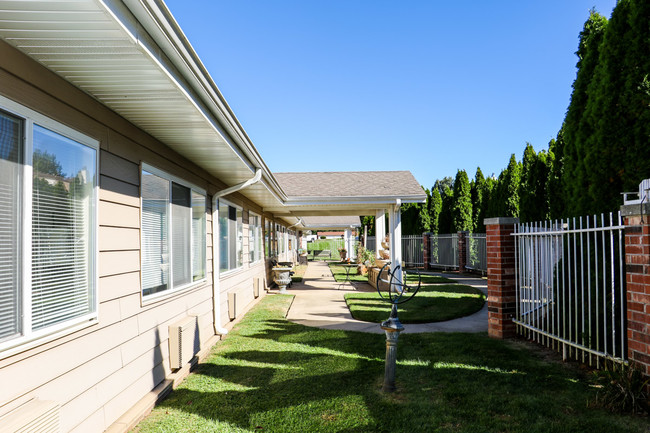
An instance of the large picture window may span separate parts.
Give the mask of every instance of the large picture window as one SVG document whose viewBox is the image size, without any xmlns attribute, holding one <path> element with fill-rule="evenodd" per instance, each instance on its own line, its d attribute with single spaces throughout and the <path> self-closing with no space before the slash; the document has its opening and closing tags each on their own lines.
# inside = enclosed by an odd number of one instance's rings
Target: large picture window
<svg viewBox="0 0 650 433">
<path fill-rule="evenodd" d="M 206 274 L 206 192 L 200 189 L 143 163 L 141 185 L 142 207 L 142 292 L 145 297 L 186 287 L 197 281 L 205 280 Z"/>
<path fill-rule="evenodd" d="M 243 263 L 243 229 L 242 218 L 243 214 L 242 209 L 219 199 L 218 211 L 219 215 L 219 222 L 218 226 L 219 230 L 219 245 L 220 271 L 224 272 L 242 267 Z"/>
<path fill-rule="evenodd" d="M 264 240 L 265 256 L 268 258 L 272 256 L 271 240 L 272 228 L 272 224 L 270 220 L 266 219 L 265 220 Z"/>
<path fill-rule="evenodd" d="M 4 98 L 0 98 L 0 200 L 0 349 L 8 348 L 85 323 L 90 323 L 97 319 L 96 264 L 98 142 L 69 128 Z"/>
<path fill-rule="evenodd" d="M 251 263 L 256 262 L 262 259 L 262 250 L 261 217 L 249 211 L 249 249 L 250 261 Z"/>
</svg>

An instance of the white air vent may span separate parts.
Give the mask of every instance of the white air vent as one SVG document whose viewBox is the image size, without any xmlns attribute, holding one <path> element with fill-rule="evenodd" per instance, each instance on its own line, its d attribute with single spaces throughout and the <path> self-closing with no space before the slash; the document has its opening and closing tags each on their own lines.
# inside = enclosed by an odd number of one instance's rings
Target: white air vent
<svg viewBox="0 0 650 433">
<path fill-rule="evenodd" d="M 33 399 L 0 418 L 0 433 L 60 433 L 59 412 L 60 408 L 56 402 Z"/>
<path fill-rule="evenodd" d="M 169 326 L 169 334 L 170 366 L 173 370 L 181 368 L 191 360 L 200 350 L 200 346 L 197 316 L 189 316 Z"/>
<path fill-rule="evenodd" d="M 623 193 L 624 197 L 624 205 L 638 204 L 647 203 L 649 202 L 650 186 L 650 179 L 645 179 L 639 184 L 639 188 L 638 193 L 632 192 Z M 628 196 L 630 194 L 636 194 L 638 198 L 636 199 L 629 199 Z"/>
</svg>

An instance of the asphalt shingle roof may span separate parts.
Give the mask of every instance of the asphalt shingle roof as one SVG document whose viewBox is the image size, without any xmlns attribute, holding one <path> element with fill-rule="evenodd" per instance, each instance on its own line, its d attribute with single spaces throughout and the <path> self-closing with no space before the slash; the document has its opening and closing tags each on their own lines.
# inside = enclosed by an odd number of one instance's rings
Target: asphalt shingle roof
<svg viewBox="0 0 650 433">
<path fill-rule="evenodd" d="M 366 171 L 364 172 L 297 172 L 273 173 L 276 179 L 288 197 L 374 197 L 395 196 L 399 197 L 424 196 L 424 191 L 410 171 Z"/>
</svg>

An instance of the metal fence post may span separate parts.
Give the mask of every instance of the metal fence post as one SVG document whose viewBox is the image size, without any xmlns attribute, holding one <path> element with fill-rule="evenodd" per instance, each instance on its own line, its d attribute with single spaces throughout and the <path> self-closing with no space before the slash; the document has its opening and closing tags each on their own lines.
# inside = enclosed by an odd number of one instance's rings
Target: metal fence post
<svg viewBox="0 0 650 433">
<path fill-rule="evenodd" d="M 621 213 L 624 218 L 626 283 L 627 321 L 627 351 L 628 359 L 640 365 L 645 371 L 646 376 L 650 376 L 650 203 L 644 203 L 640 205 L 634 204 L 622 206 Z"/>
<path fill-rule="evenodd" d="M 516 328 L 512 320 L 516 310 L 515 258 L 515 240 L 513 234 L 515 226 L 519 222 L 518 218 L 488 218 L 484 221 L 487 231 L 487 251 L 488 263 L 487 267 L 488 279 L 488 336 L 495 338 L 509 338 L 515 336 Z"/>
</svg>

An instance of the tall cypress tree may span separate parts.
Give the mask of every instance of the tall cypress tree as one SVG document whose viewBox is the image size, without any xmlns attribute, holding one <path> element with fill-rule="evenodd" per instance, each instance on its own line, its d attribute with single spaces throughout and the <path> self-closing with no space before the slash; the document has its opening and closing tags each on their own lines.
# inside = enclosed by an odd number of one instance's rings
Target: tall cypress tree
<svg viewBox="0 0 650 433">
<path fill-rule="evenodd" d="M 584 153 L 584 163 L 587 168 L 583 188 L 579 191 L 585 199 L 581 200 L 575 194 L 576 202 L 579 206 L 573 213 L 577 214 L 592 213 L 604 210 L 613 210 L 620 206 L 620 194 L 623 190 L 623 174 L 625 147 L 632 142 L 631 131 L 634 125 L 629 115 L 629 94 L 626 94 L 626 77 L 630 72 L 628 62 L 629 46 L 634 43 L 634 36 L 629 21 L 633 2 L 624 0 L 618 3 L 605 30 L 599 57 L 592 80 L 588 88 L 589 96 L 585 112 L 588 129 L 581 130 L 577 140 L 588 148 Z"/>
<path fill-rule="evenodd" d="M 562 213 L 577 215 L 585 206 L 588 183 L 588 169 L 585 164 L 585 157 L 590 151 L 591 142 L 589 138 L 595 128 L 594 119 L 587 114 L 586 109 L 590 99 L 590 89 L 594 77 L 594 73 L 598 64 L 605 31 L 607 27 L 607 19 L 596 12 L 592 9 L 580 35 L 578 49 L 576 53 L 578 57 L 576 78 L 573 84 L 573 90 L 562 131 L 563 145 L 559 157 L 555 151 L 555 160 L 562 172 L 561 182 L 567 207 Z"/>
<path fill-rule="evenodd" d="M 549 205 L 549 218 L 554 219 L 565 217 L 565 201 L 564 190 L 562 186 L 563 162 L 563 151 L 564 147 L 563 128 L 558 133 L 557 138 L 550 141 L 549 144 L 548 158 L 547 163 L 549 167 L 549 173 L 547 179 L 547 190 Z"/>
<path fill-rule="evenodd" d="M 512 154 L 507 168 L 503 170 L 499 177 L 497 187 L 495 208 L 492 216 L 501 217 L 519 217 L 519 198 L 521 175 L 521 165 L 516 159 L 514 154 Z"/>
<path fill-rule="evenodd" d="M 539 221 L 549 219 L 549 204 L 547 188 L 547 181 L 549 173 L 549 160 L 547 152 L 543 150 L 538 153 L 536 153 L 533 147 L 528 143 L 523 155 L 522 166 L 519 213 L 520 219 L 524 222 Z"/>
<path fill-rule="evenodd" d="M 441 211 L 439 217 L 439 233 L 444 234 L 451 233 L 453 230 L 453 219 L 452 212 L 454 193 L 452 189 L 446 185 L 444 187 L 444 191 L 442 195 L 442 200 Z"/>
<path fill-rule="evenodd" d="M 480 219 L 480 223 L 482 228 L 481 232 L 485 232 L 485 228 L 484 221 L 485 218 L 495 216 L 490 213 L 491 207 L 493 206 L 492 203 L 496 201 L 497 179 L 493 177 L 487 177 L 484 183 L 483 194 L 483 200 Z"/>
<path fill-rule="evenodd" d="M 534 177 L 535 166 L 537 162 L 537 155 L 533 147 L 530 143 L 527 143 L 524 152 L 522 160 L 522 167 L 520 191 L 520 219 L 524 222 L 533 221 L 536 214 L 537 197 L 535 196 Z"/>
<path fill-rule="evenodd" d="M 481 233 L 485 232 L 485 228 L 482 220 L 485 218 L 483 203 L 484 199 L 485 179 L 480 167 L 477 167 L 474 180 L 473 180 L 471 192 L 472 202 L 472 232 Z"/>
<path fill-rule="evenodd" d="M 434 187 L 431 192 L 431 198 L 429 204 L 430 226 L 430 231 L 438 235 L 440 227 L 439 221 L 440 215 L 442 208 L 442 198 L 438 189 Z"/>
<path fill-rule="evenodd" d="M 471 231 L 473 227 L 472 214 L 472 206 L 470 185 L 466 170 L 458 170 L 454 183 L 454 189 L 452 211 L 452 218 L 453 224 L 452 228 L 453 232 L 462 231 Z"/>
</svg>

